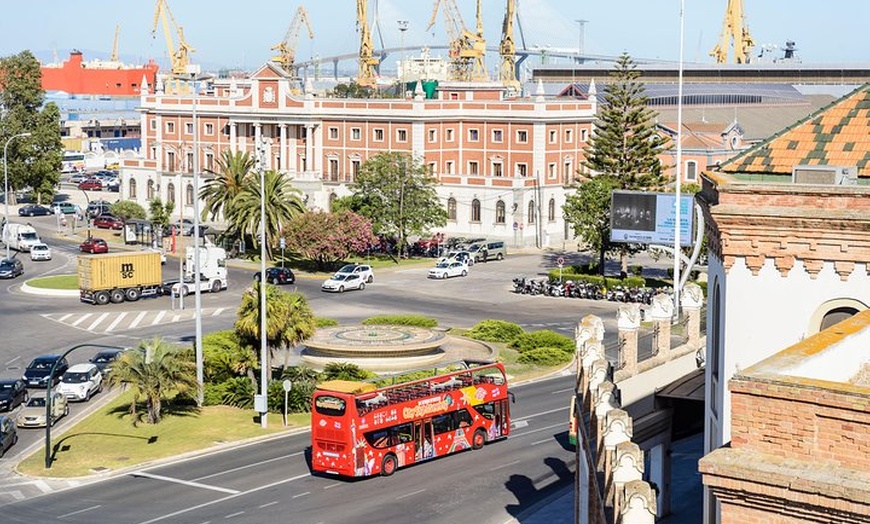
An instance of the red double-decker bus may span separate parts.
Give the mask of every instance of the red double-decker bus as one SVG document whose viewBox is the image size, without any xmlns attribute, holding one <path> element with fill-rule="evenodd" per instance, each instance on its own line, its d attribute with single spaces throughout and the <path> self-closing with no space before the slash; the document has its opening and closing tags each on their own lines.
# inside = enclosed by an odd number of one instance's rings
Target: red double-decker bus
<svg viewBox="0 0 870 524">
<path fill-rule="evenodd" d="M 317 472 L 353 477 L 376 475 L 390 476 L 397 468 L 470 448 L 478 449 L 488 442 L 508 436 L 510 430 L 509 395 L 504 368 L 501 363 L 461 361 L 462 369 L 419 380 L 401 383 L 379 388 L 374 383 L 336 380 L 320 384 L 313 395 L 312 406 L 311 455 L 312 469 Z"/>
</svg>

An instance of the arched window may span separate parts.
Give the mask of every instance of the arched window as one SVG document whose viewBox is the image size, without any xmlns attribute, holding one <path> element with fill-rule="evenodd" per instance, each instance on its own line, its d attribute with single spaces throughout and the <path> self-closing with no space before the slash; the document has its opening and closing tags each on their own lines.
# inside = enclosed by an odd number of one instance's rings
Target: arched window
<svg viewBox="0 0 870 524">
<path fill-rule="evenodd" d="M 481 205 L 479 199 L 473 199 L 471 207 L 471 222 L 481 222 Z"/>
<path fill-rule="evenodd" d="M 170 182 L 167 186 L 167 201 L 168 203 L 172 203 L 174 204 L 176 200 L 174 184 Z"/>
<path fill-rule="evenodd" d="M 534 224 L 535 222 L 535 203 L 533 200 L 529 202 L 528 207 L 528 212 L 527 223 L 530 224 Z"/>
<path fill-rule="evenodd" d="M 549 200 L 548 207 L 548 221 L 553 222 L 555 221 L 556 217 L 555 212 L 556 214 L 556 205 L 555 200 L 556 199 L 552 198 Z"/>
<path fill-rule="evenodd" d="M 448 198 L 447 208 L 448 220 L 453 220 L 454 222 L 457 218 L 457 206 L 456 199 L 452 197 Z"/>
<path fill-rule="evenodd" d="M 154 197 L 154 193 L 155 189 L 153 180 L 149 180 L 147 184 L 147 190 L 146 194 L 147 196 L 147 200 L 151 201 Z"/>
<path fill-rule="evenodd" d="M 498 200 L 496 204 L 496 218 L 495 222 L 498 224 L 504 224 L 506 221 L 506 211 L 505 204 L 502 200 Z"/>
<path fill-rule="evenodd" d="M 860 311 L 853 307 L 840 307 L 831 310 L 826 313 L 823 318 L 820 326 L 820 330 L 823 330 L 851 317 L 855 315 Z"/>
<path fill-rule="evenodd" d="M 194 204 L 194 191 L 193 186 L 192 184 L 188 184 L 186 188 L 186 205 L 190 206 Z"/>
<path fill-rule="evenodd" d="M 137 196 L 137 185 L 136 180 L 131 178 L 129 181 L 128 195 L 130 199 L 135 199 Z"/>
<path fill-rule="evenodd" d="M 693 181 L 697 179 L 697 162 L 693 160 L 686 161 L 686 170 L 685 179 Z"/>
</svg>

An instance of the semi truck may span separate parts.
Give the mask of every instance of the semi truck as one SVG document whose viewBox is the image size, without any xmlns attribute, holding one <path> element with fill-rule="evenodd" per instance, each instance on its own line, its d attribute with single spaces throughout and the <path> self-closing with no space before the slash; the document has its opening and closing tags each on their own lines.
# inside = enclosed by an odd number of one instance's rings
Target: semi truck
<svg viewBox="0 0 870 524">
<path fill-rule="evenodd" d="M 154 251 L 140 251 L 102 254 L 98 255 L 78 255 L 78 276 L 81 301 L 98 305 L 128 301 L 133 302 L 142 297 L 154 297 L 160 294 L 162 282 L 162 274 L 161 253 Z"/>
<path fill-rule="evenodd" d="M 3 230 L 3 242 L 11 248 L 20 252 L 29 252 L 32 246 L 41 242 L 38 233 L 33 227 L 28 224 L 9 223 L 4 225 Z"/>
<path fill-rule="evenodd" d="M 199 246 L 199 278 L 197 278 L 195 270 L 195 250 L 192 246 L 185 249 L 184 272 L 184 281 L 180 284 L 177 279 L 164 282 L 163 293 L 176 297 L 180 295 L 184 296 L 194 293 L 197 287 L 203 292 L 217 293 L 228 288 L 228 276 L 226 264 L 227 255 L 225 249 L 213 245 Z"/>
</svg>

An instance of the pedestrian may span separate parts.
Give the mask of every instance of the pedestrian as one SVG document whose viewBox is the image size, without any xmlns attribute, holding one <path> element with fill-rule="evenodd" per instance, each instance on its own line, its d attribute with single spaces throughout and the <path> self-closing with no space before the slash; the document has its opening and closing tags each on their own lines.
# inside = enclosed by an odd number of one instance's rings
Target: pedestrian
<svg viewBox="0 0 870 524">
<path fill-rule="evenodd" d="M 483 262 L 486 263 L 488 259 L 488 251 L 486 247 L 483 247 L 481 251 L 482 259 Z"/>
</svg>

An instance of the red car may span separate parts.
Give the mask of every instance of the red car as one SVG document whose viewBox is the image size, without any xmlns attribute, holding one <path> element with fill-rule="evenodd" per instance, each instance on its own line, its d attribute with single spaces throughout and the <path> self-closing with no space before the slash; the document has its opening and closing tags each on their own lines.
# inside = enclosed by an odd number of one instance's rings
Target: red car
<svg viewBox="0 0 870 524">
<path fill-rule="evenodd" d="M 78 184 L 78 188 L 84 190 L 102 190 L 102 183 L 99 179 L 95 178 L 90 178 Z"/>
<path fill-rule="evenodd" d="M 100 215 L 93 219 L 93 223 L 94 227 L 99 228 L 117 230 L 121 230 L 124 226 L 124 222 L 120 219 L 114 216 L 110 215 Z"/>
<path fill-rule="evenodd" d="M 81 244 L 80 245 L 80 251 L 84 253 L 97 254 L 104 253 L 108 253 L 109 249 L 107 242 L 103 239 L 95 237 L 91 237 Z"/>
</svg>

